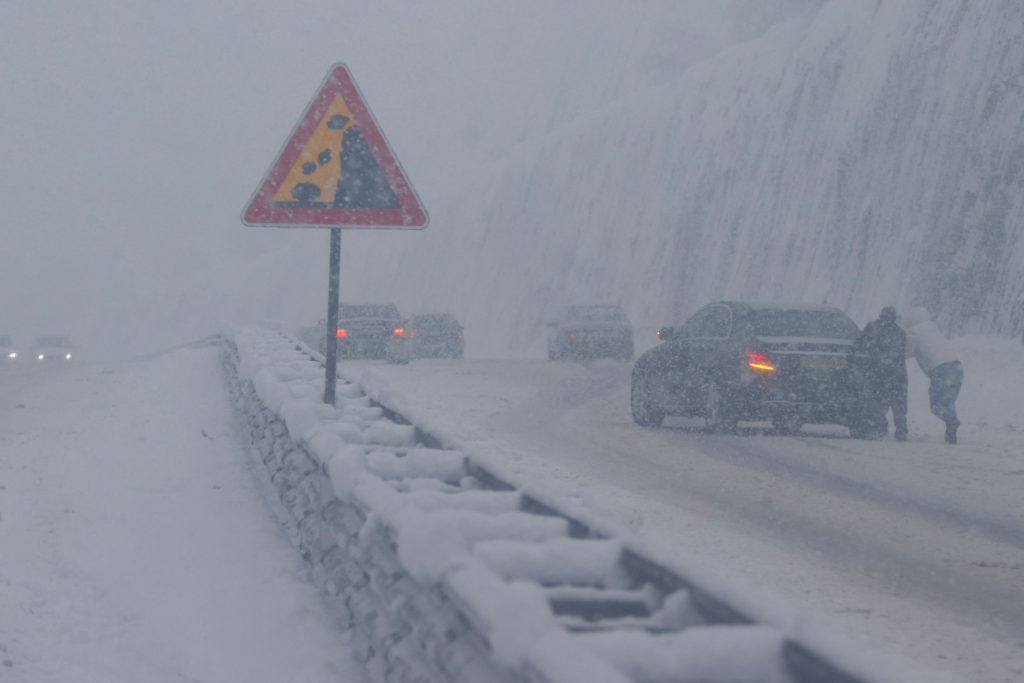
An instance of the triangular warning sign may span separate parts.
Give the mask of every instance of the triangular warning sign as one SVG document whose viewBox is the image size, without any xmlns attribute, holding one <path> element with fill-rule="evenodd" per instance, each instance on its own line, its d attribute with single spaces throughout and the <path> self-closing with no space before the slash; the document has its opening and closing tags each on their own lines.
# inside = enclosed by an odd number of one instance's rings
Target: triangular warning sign
<svg viewBox="0 0 1024 683">
<path fill-rule="evenodd" d="M 242 220 L 247 225 L 418 229 L 427 226 L 427 214 L 361 95 L 346 66 L 338 64 L 333 67 L 243 213 Z"/>
</svg>

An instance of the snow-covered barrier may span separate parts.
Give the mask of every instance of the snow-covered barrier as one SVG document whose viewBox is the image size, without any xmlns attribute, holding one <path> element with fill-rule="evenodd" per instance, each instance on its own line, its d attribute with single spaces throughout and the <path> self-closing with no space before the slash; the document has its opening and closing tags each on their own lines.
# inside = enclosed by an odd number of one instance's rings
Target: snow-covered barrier
<svg viewBox="0 0 1024 683">
<path fill-rule="evenodd" d="M 246 328 L 225 346 L 226 367 L 233 394 L 268 478 L 281 502 L 279 508 L 320 589 L 343 603 L 355 635 L 357 654 L 377 681 L 464 681 L 704 683 L 874 683 L 882 681 L 860 662 L 837 663 L 774 626 L 758 621 L 688 579 L 683 572 L 648 559 L 623 539 L 610 537 L 591 524 L 561 513 L 552 502 L 541 499 L 408 422 L 392 407 L 370 398 L 355 383 L 338 382 L 336 407 L 323 404 L 323 359 L 294 339 L 262 328 Z"/>
</svg>

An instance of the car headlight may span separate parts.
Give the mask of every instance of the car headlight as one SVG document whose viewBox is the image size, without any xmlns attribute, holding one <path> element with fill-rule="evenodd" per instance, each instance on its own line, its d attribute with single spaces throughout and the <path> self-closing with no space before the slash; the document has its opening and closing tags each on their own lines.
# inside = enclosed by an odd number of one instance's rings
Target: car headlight
<svg viewBox="0 0 1024 683">
<path fill-rule="evenodd" d="M 14 359 L 17 357 L 17 353 L 15 352 L 10 352 L 8 355 L 9 358 Z"/>
<path fill-rule="evenodd" d="M 44 358 L 44 354 L 38 354 L 37 358 L 40 360 L 43 360 Z"/>
<path fill-rule="evenodd" d="M 67 353 L 64 358 L 70 360 L 72 356 L 70 353 Z"/>
</svg>

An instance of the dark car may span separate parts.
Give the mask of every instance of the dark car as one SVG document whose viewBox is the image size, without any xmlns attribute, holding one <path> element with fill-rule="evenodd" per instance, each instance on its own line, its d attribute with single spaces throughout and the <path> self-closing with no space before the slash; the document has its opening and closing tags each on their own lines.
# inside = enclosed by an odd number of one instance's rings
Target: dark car
<svg viewBox="0 0 1024 683">
<path fill-rule="evenodd" d="M 391 341 L 402 322 L 398 309 L 394 304 L 341 304 L 339 308 L 338 322 L 336 335 L 338 356 L 342 358 L 363 358 L 382 359 L 387 358 Z"/>
<path fill-rule="evenodd" d="M 663 343 L 644 353 L 634 364 L 631 388 L 631 410 L 635 423 L 645 426 L 659 426 L 666 415 L 703 417 L 709 430 L 732 431 L 740 420 L 771 420 L 779 433 L 797 433 L 807 423 L 834 423 L 850 427 L 852 433 L 859 433 L 862 415 L 862 381 L 852 349 L 860 331 L 857 325 L 842 311 L 834 307 L 733 302 L 729 301 L 706 305 L 678 328 L 664 328 L 658 332 Z"/>
<path fill-rule="evenodd" d="M 400 336 L 403 340 L 407 358 L 443 358 L 462 359 L 464 354 L 464 333 L 462 325 L 451 315 L 444 313 L 431 313 L 412 316 L 404 325 Z"/>
<path fill-rule="evenodd" d="M 632 326 L 621 307 L 612 305 L 573 305 L 564 309 L 557 318 L 549 322 L 548 347 L 548 360 L 581 359 L 605 357 L 627 360 L 633 359 L 634 345 Z"/>
</svg>

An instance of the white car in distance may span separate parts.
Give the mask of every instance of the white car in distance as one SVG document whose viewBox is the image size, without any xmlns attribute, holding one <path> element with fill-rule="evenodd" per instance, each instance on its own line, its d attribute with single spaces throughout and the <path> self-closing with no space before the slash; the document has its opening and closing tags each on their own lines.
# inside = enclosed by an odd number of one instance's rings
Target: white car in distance
<svg viewBox="0 0 1024 683">
<path fill-rule="evenodd" d="M 34 339 L 28 358 L 38 361 L 62 361 L 66 362 L 72 360 L 73 356 L 73 347 L 69 336 L 63 335 L 53 335 L 49 336 L 41 336 Z"/>
<path fill-rule="evenodd" d="M 3 363 L 15 361 L 19 359 L 19 355 L 12 338 L 7 335 L 0 335 L 0 363 Z"/>
</svg>

